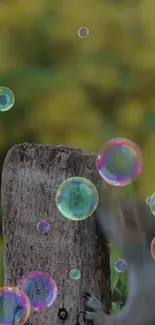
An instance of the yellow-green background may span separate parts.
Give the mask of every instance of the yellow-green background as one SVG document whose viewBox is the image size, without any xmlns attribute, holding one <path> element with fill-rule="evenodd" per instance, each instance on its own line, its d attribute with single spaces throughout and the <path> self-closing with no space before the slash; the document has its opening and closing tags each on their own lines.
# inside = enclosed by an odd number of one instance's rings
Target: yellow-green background
<svg viewBox="0 0 155 325">
<path fill-rule="evenodd" d="M 0 0 L 0 86 L 7 86 L 14 92 L 16 100 L 14 107 L 9 111 L 0 113 L 0 166 L 2 167 L 3 161 L 7 151 L 13 144 L 27 141 L 29 142 L 61 144 L 80 147 L 89 151 L 96 151 L 107 140 L 114 137 L 126 137 L 136 142 L 141 148 L 144 159 L 143 173 L 133 187 L 144 197 L 149 196 L 154 190 L 155 164 L 155 21 L 154 14 L 155 4 L 154 0 L 59 0 L 55 1 L 47 0 Z M 80 39 L 77 33 L 78 28 L 86 25 L 89 29 L 89 35 L 87 39 Z M 3 269 L 3 258 L 1 249 L 0 269 Z M 3 284 L 3 276 L 1 271 L 0 284 Z"/>
</svg>

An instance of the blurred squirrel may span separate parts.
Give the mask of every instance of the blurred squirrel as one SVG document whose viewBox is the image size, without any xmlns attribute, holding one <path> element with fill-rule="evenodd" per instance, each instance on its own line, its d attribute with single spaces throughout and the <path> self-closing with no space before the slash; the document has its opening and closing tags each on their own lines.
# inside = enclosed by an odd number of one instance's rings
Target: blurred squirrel
<svg viewBox="0 0 155 325">
<path fill-rule="evenodd" d="M 94 296 L 86 293 L 83 296 L 85 300 L 85 309 L 84 316 L 85 320 L 90 321 L 95 325 L 155 325 L 155 262 L 150 253 L 150 245 L 152 240 L 155 236 L 155 218 L 150 211 L 146 203 L 132 198 L 128 199 L 121 198 L 120 192 L 120 188 L 111 187 L 111 190 L 104 190 L 100 194 L 98 207 L 96 211 L 96 215 L 97 221 L 106 237 L 109 240 L 117 247 L 122 254 L 122 257 L 127 261 L 128 267 L 127 271 L 128 291 L 128 296 L 125 304 L 121 310 L 116 315 L 106 315 L 102 310 L 101 302 Z"/>
</svg>

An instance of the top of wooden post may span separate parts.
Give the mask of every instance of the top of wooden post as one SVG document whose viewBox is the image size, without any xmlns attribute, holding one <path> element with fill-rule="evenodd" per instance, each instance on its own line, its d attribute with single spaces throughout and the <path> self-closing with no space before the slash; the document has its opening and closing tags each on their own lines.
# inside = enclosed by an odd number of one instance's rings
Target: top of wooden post
<svg viewBox="0 0 155 325">
<path fill-rule="evenodd" d="M 87 153 L 79 148 L 66 147 L 62 145 L 58 145 L 46 144 L 47 145 L 23 143 L 13 146 L 9 151 L 4 162 L 2 174 L 2 198 L 3 220 L 3 229 L 5 252 L 4 262 L 5 264 L 5 285 L 16 285 L 21 276 L 28 272 L 36 270 L 46 272 L 52 276 L 56 282 L 58 290 L 58 295 L 56 300 L 52 306 L 45 311 L 36 314 L 32 314 L 29 319 L 29 324 L 34 324 L 59 325 L 62 321 L 57 317 L 58 309 L 63 306 L 67 309 L 69 317 L 65 324 L 75 325 L 76 321 L 77 312 L 83 308 L 82 295 L 83 292 L 91 292 L 103 300 L 105 312 L 109 310 L 110 304 L 109 261 L 109 255 L 106 243 L 100 233 L 95 221 L 95 217 L 92 216 L 85 220 L 76 222 L 68 220 L 61 215 L 56 206 L 55 197 L 58 186 L 66 179 L 70 177 L 77 176 L 88 178 L 98 188 L 102 182 L 96 171 L 94 153 Z M 43 235 L 37 232 L 35 224 L 42 219 L 48 220 L 51 225 L 51 229 L 48 234 Z M 78 280 L 72 280 L 69 275 L 70 269 L 78 268 L 81 272 L 81 278 Z"/>
</svg>

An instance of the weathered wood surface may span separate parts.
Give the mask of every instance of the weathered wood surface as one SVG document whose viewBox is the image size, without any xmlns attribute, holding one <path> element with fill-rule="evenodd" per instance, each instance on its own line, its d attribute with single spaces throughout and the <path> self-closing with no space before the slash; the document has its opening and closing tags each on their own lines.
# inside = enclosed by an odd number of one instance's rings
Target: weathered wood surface
<svg viewBox="0 0 155 325">
<path fill-rule="evenodd" d="M 30 271 L 37 270 L 47 272 L 55 279 L 58 289 L 58 296 L 55 302 L 50 308 L 43 312 L 32 314 L 28 322 L 30 324 L 58 325 L 63 323 L 57 316 L 58 309 L 64 306 L 70 314 L 64 324 L 73 325 L 76 323 L 77 310 L 83 310 L 83 305 L 82 292 L 92 292 L 102 300 L 105 311 L 108 312 L 110 307 L 109 260 L 109 254 L 107 245 L 96 224 L 95 217 L 92 216 L 86 220 L 77 222 L 68 220 L 61 215 L 56 206 L 55 201 L 56 191 L 58 187 L 66 178 L 74 176 L 80 176 L 85 177 L 92 181 L 98 188 L 102 182 L 96 171 L 95 164 L 95 154 L 87 153 L 78 148 L 72 148 L 61 145 L 52 145 L 50 144 L 44 145 L 24 143 L 15 146 L 9 151 L 4 162 L 2 174 L 2 198 L 3 220 L 3 231 L 5 251 L 4 263 L 5 271 L 5 285 L 16 285 L 20 277 L 24 274 Z M 49 233 L 45 235 L 38 233 L 36 229 L 36 223 L 42 219 L 50 220 L 51 225 L 51 229 Z M 70 280 L 69 273 L 72 268 L 77 268 L 81 270 L 81 278 L 78 280 Z M 79 323 L 83 324 L 82 319 Z"/>
</svg>

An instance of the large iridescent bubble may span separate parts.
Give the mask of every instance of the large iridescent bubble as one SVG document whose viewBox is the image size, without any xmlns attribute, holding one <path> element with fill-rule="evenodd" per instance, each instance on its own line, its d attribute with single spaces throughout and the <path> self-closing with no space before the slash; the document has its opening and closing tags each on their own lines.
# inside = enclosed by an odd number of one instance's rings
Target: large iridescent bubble
<svg viewBox="0 0 155 325">
<path fill-rule="evenodd" d="M 55 300 L 57 296 L 57 288 L 56 284 L 54 280 L 51 276 L 44 272 L 36 271 L 32 271 L 27 274 L 23 275 L 19 281 L 17 286 L 25 292 L 28 297 L 30 301 L 31 305 L 33 311 L 39 311 L 37 312 L 44 310 L 48 308 L 52 305 Z"/>
<path fill-rule="evenodd" d="M 137 145 L 131 141 L 127 139 L 121 138 L 116 138 L 110 140 L 103 144 L 99 151 L 97 155 L 96 162 L 96 167 L 98 172 L 105 182 L 115 186 L 124 186 L 130 184 L 137 179 L 142 171 L 142 167 L 143 163 L 141 151 Z"/>
<path fill-rule="evenodd" d="M 94 211 L 95 211 L 98 204 L 98 193 L 95 186 L 88 179 L 81 177 L 73 177 L 65 180 L 59 187 L 56 194 L 56 203 L 57 207 L 63 216 L 71 220 L 77 220 L 75 221 L 83 220 L 87 218 L 92 215 Z"/>
<path fill-rule="evenodd" d="M 8 286 L 3 286 L 5 287 L 0 287 L 0 325 L 21 325 L 25 324 L 29 317 L 31 312 L 31 306 L 30 301 L 25 293 L 21 290 L 16 287 Z"/>
</svg>

